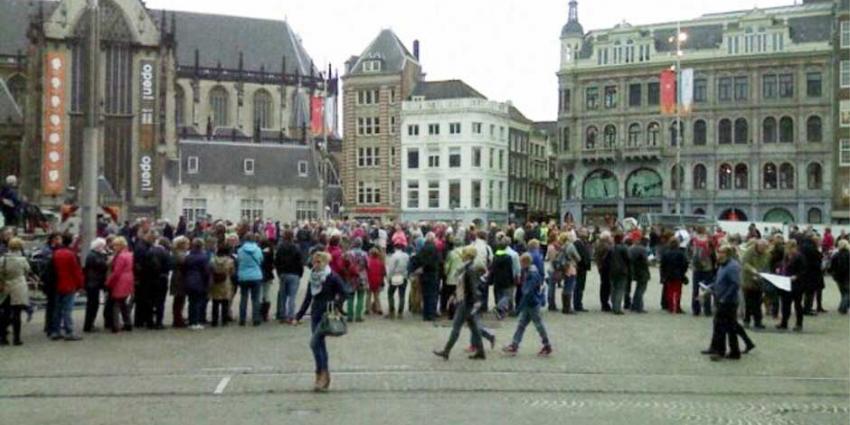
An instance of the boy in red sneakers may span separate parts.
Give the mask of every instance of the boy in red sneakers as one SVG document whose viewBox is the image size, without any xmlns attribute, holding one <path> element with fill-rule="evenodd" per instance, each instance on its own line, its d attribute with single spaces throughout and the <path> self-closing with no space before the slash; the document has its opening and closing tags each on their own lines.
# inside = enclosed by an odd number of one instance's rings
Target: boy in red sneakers
<svg viewBox="0 0 850 425">
<path fill-rule="evenodd" d="M 539 270 L 533 264 L 532 257 L 526 253 L 519 258 L 522 270 L 522 297 L 517 309 L 519 314 L 518 325 L 511 344 L 503 348 L 503 353 L 513 356 L 517 354 L 525 330 L 529 323 L 533 322 L 542 340 L 543 347 L 537 355 L 543 357 L 549 356 L 552 352 L 552 348 L 540 314 L 540 307 L 545 299 L 545 290 L 543 290 L 543 280 Z"/>
</svg>

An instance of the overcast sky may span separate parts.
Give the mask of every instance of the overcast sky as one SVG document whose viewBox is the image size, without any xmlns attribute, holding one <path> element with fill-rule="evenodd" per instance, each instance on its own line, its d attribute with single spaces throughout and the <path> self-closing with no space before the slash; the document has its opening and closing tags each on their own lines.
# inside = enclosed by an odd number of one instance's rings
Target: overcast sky
<svg viewBox="0 0 850 425">
<path fill-rule="evenodd" d="M 568 0 L 353 0 L 149 0 L 145 3 L 150 7 L 275 19 L 287 19 L 320 69 L 331 63 L 342 72 L 345 60 L 352 55 L 359 55 L 383 28 L 392 28 L 411 50 L 414 38 L 421 42 L 421 60 L 428 79 L 462 79 L 492 100 L 510 100 L 530 118 L 536 120 L 555 120 L 557 105 L 557 82 L 555 74 L 559 65 L 559 35 L 568 15 Z M 794 4 L 794 0 L 579 0 L 579 20 L 586 30 L 607 28 L 625 20 L 632 24 L 643 24 L 693 18 L 706 13 Z"/>
</svg>

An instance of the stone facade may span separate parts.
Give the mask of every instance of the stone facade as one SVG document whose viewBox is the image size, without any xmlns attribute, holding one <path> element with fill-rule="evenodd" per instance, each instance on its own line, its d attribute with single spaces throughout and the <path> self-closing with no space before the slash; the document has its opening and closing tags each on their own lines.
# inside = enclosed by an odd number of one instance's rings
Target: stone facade
<svg viewBox="0 0 850 425">
<path fill-rule="evenodd" d="M 343 216 L 362 219 L 369 218 L 394 219 L 399 218 L 401 205 L 400 170 L 400 146 L 401 136 L 399 130 L 402 102 L 409 97 L 422 77 L 421 68 L 416 55 L 411 53 L 391 30 L 383 30 L 361 55 L 352 57 L 346 64 L 346 73 L 343 77 L 343 144 L 341 177 L 343 188 Z"/>
<path fill-rule="evenodd" d="M 179 157 L 179 140 L 207 140 L 282 144 L 293 143 L 307 144 L 311 95 L 322 96 L 326 90 L 325 78 L 331 74 L 321 75 L 287 22 L 184 12 L 167 12 L 148 9 L 140 0 L 101 0 L 100 5 L 100 31 L 102 42 L 98 85 L 103 98 L 101 142 L 98 166 L 105 182 L 118 196 L 114 203 L 125 217 L 160 214 L 168 201 L 163 190 L 164 170 Z M 19 165 L 2 163 L 4 173 L 20 171 L 23 192 L 41 205 L 54 206 L 76 196 L 82 174 L 82 135 L 85 119 L 86 64 L 84 50 L 88 24 L 85 0 L 64 0 L 57 2 L 10 0 L 0 4 L 0 78 L 25 86 L 23 143 L 17 150 Z M 58 59 L 56 88 L 51 89 L 52 81 L 43 81 L 50 72 L 47 58 Z M 51 105 L 48 90 L 62 90 L 62 104 Z M 54 152 L 47 150 L 56 139 L 62 154 L 56 162 Z M 44 167 L 56 167 L 58 174 L 45 174 Z M 46 178 L 57 178 L 57 184 L 48 186 Z M 51 108 L 59 108 L 61 113 L 49 112 Z"/>
<path fill-rule="evenodd" d="M 837 0 L 836 26 L 837 30 L 833 42 L 836 56 L 833 83 L 839 90 L 834 90 L 835 96 L 836 114 L 834 118 L 834 138 L 830 140 L 835 142 L 835 148 L 833 152 L 834 176 L 833 194 L 832 198 L 833 206 L 832 216 L 833 222 L 844 224 L 850 224 L 850 0 Z"/>
<path fill-rule="evenodd" d="M 511 124 L 508 104 L 488 100 L 482 96 L 471 97 L 468 92 L 460 92 L 453 96 L 444 96 L 438 99 L 430 99 L 426 96 L 415 96 L 403 104 L 401 166 L 402 202 L 402 219 L 406 221 L 438 220 L 453 221 L 457 220 L 467 223 L 507 222 L 508 216 L 508 130 Z M 429 82 L 422 85 L 442 84 L 439 82 Z"/>
<path fill-rule="evenodd" d="M 830 31 L 833 11 L 831 2 L 813 1 L 795 6 L 708 15 L 681 23 L 682 32 L 690 35 L 682 45 L 681 68 L 694 70 L 694 103 L 691 111 L 682 115 L 682 136 L 677 135 L 676 117 L 660 115 L 660 72 L 677 63 L 676 23 L 634 27 L 624 22 L 610 29 L 585 33 L 578 22 L 577 1 L 570 1 L 570 18 L 562 30 L 561 67 L 558 73 L 559 85 L 558 136 L 561 149 L 559 157 L 564 179 L 562 208 L 565 218 L 597 223 L 614 218 L 633 217 L 645 212 L 672 212 L 681 204 L 681 213 L 705 214 L 720 219 L 792 222 L 829 222 L 832 210 L 833 174 L 834 71 Z M 680 184 L 674 181 L 677 154 L 681 159 Z"/>
</svg>

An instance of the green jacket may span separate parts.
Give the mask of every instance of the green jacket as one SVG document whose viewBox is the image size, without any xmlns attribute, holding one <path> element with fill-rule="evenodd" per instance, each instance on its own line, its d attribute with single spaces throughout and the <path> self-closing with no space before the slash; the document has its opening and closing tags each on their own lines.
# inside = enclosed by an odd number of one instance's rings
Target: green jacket
<svg viewBox="0 0 850 425">
<path fill-rule="evenodd" d="M 760 289 L 760 277 L 757 273 L 769 272 L 770 254 L 769 250 L 761 254 L 757 254 L 755 246 L 750 246 L 744 253 L 742 259 L 742 289 L 749 291 Z M 758 272 L 751 270 L 756 269 Z"/>
</svg>

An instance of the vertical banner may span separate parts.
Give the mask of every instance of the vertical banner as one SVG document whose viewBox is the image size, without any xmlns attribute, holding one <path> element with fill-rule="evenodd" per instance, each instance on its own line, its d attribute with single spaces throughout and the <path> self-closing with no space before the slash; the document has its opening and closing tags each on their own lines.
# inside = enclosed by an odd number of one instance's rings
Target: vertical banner
<svg viewBox="0 0 850 425">
<path fill-rule="evenodd" d="M 337 106 L 336 102 L 337 100 L 336 96 L 332 96 L 325 99 L 325 105 L 324 110 L 325 114 L 325 130 L 327 134 L 332 135 L 336 134 L 336 122 Z"/>
<path fill-rule="evenodd" d="M 321 135 L 324 129 L 324 98 L 317 96 L 311 96 L 310 101 L 310 123 L 311 133 L 314 135 Z"/>
<path fill-rule="evenodd" d="M 154 60 L 140 60 L 140 119 L 138 179 L 138 185 L 141 196 L 148 197 L 154 195 L 154 164 L 156 87 L 156 65 Z"/>
<path fill-rule="evenodd" d="M 676 72 L 672 70 L 663 70 L 660 77 L 661 101 L 661 115 L 674 115 L 676 112 Z"/>
<path fill-rule="evenodd" d="M 679 107 L 681 108 L 680 112 L 683 114 L 687 114 L 692 113 L 694 92 L 694 71 L 691 67 L 686 69 L 682 69 L 679 79 Z"/>
<path fill-rule="evenodd" d="M 67 62 L 64 55 L 54 51 L 46 54 L 44 90 L 45 97 L 44 120 L 43 128 L 44 136 L 42 166 L 42 194 L 50 196 L 61 195 L 65 188 L 64 183 L 65 153 L 64 148 L 65 142 L 64 138 L 67 121 L 65 110 L 66 97 L 65 80 Z"/>
</svg>

